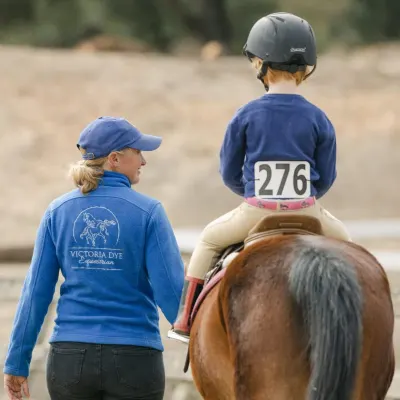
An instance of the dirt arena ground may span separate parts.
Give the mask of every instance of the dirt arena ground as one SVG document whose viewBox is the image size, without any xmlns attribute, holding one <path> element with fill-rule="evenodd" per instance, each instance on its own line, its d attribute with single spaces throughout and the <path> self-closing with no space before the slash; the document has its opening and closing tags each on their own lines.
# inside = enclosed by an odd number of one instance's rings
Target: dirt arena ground
<svg viewBox="0 0 400 400">
<path fill-rule="evenodd" d="M 1 102 L 0 107 L 0 179 L 3 184 L 0 208 L 3 233 L 0 237 L 0 247 L 32 243 L 42 213 L 53 198 L 73 188 L 66 175 L 69 165 L 80 157 L 75 145 L 80 130 L 91 120 L 101 115 L 125 116 L 145 132 L 163 136 L 164 140 L 160 150 L 148 155 L 148 161 L 137 189 L 162 200 L 174 227 L 200 227 L 238 204 L 240 199 L 223 186 L 218 171 L 218 153 L 227 123 L 237 108 L 249 100 L 264 93 L 249 64 L 243 57 L 226 57 L 213 62 L 205 62 L 192 57 L 168 57 L 156 55 L 92 53 L 0 47 Z M 324 109 L 336 127 L 338 147 L 338 179 L 322 202 L 331 212 L 341 219 L 388 218 L 399 217 L 398 205 L 400 201 L 398 173 L 400 165 L 400 120 L 398 101 L 400 85 L 400 45 L 388 45 L 351 52 L 337 51 L 321 56 L 316 73 L 304 86 L 303 94 Z"/>
</svg>

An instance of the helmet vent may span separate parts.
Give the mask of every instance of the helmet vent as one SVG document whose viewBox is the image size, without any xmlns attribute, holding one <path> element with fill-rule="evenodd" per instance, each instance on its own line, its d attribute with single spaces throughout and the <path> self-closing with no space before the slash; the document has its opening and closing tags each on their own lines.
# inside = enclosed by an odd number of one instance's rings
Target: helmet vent
<svg viewBox="0 0 400 400">
<path fill-rule="evenodd" d="M 286 21 L 282 18 L 277 16 L 272 16 L 272 18 L 274 18 L 278 20 L 283 23 Z"/>
</svg>

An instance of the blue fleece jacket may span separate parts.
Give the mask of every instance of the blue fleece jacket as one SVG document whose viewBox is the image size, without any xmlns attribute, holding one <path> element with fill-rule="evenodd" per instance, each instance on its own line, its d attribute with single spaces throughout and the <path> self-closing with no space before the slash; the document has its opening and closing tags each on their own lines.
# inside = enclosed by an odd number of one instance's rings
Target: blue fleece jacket
<svg viewBox="0 0 400 400">
<path fill-rule="evenodd" d="M 329 190 L 336 178 L 336 140 L 334 127 L 323 111 L 308 101 L 302 95 L 292 94 L 266 94 L 261 97 L 248 103 L 239 109 L 228 125 L 220 153 L 220 173 L 225 184 L 236 194 L 246 197 L 255 197 L 255 187 L 254 166 L 257 161 L 306 161 L 310 162 L 311 178 L 311 195 L 320 198 Z"/>
<path fill-rule="evenodd" d="M 64 341 L 73 341 L 104 344 L 119 344 L 147 346 L 163 350 L 158 324 L 159 320 L 157 305 L 172 325 L 176 318 L 184 279 L 184 269 L 176 239 L 162 205 L 157 201 L 131 189 L 130 183 L 125 175 L 106 171 L 98 188 L 87 195 L 82 195 L 79 190 L 75 190 L 53 201 L 48 208 L 39 227 L 32 260 L 22 291 L 14 323 L 4 369 L 5 373 L 22 376 L 28 376 L 32 352 L 49 306 L 53 297 L 60 270 L 65 280 L 61 286 L 54 330 L 49 342 Z"/>
</svg>

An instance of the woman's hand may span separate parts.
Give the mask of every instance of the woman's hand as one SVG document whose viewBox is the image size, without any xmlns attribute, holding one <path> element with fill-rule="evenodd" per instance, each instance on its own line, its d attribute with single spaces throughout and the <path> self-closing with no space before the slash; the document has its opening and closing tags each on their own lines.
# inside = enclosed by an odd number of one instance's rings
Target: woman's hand
<svg viewBox="0 0 400 400">
<path fill-rule="evenodd" d="M 9 400 L 19 400 L 23 399 L 23 394 L 28 398 L 30 397 L 29 390 L 28 381 L 28 377 L 17 376 L 5 374 L 4 377 L 4 384 L 5 392 L 7 395 Z"/>
</svg>

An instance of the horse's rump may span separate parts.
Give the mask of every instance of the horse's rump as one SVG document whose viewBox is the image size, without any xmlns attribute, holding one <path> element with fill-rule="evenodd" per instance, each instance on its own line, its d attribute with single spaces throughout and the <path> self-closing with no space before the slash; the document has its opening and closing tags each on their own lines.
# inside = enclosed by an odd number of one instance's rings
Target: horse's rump
<svg viewBox="0 0 400 400">
<path fill-rule="evenodd" d="M 193 324 L 191 349 L 193 376 L 205 399 L 225 398 L 218 388 L 233 375 L 232 392 L 237 400 L 275 399 L 350 400 L 383 400 L 391 381 L 394 367 L 392 340 L 394 319 L 389 287 L 386 275 L 374 257 L 357 245 L 316 236 L 282 236 L 278 235 L 251 245 L 238 255 L 229 267 L 213 301 L 205 302 Z M 200 383 L 206 368 L 209 375 L 219 376 L 214 386 L 210 380 L 205 386 Z M 213 342 L 218 341 L 221 348 L 226 341 L 225 351 L 213 347 Z M 232 369 L 226 368 L 227 360 L 231 360 Z M 221 365 L 228 371 L 224 378 Z"/>
</svg>

